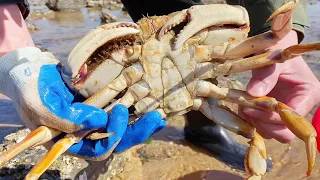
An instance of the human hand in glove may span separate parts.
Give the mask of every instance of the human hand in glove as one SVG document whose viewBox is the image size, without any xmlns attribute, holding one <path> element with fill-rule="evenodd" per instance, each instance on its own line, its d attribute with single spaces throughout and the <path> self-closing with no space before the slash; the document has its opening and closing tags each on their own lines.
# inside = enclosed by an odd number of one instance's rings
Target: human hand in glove
<svg viewBox="0 0 320 180">
<path fill-rule="evenodd" d="M 34 47 L 26 47 L 8 53 L 0 58 L 0 92 L 11 98 L 15 107 L 26 126 L 32 130 L 42 126 L 53 128 L 51 131 L 45 130 L 43 134 L 34 142 L 29 145 L 44 143 L 54 138 L 55 141 L 63 137 L 64 133 L 73 133 L 82 130 L 93 130 L 102 128 L 106 129 L 106 133 L 115 132 L 115 134 L 105 139 L 97 140 L 83 139 L 69 148 L 68 152 L 86 159 L 90 159 L 101 160 L 107 158 L 114 149 L 118 152 L 125 150 L 133 146 L 144 142 L 150 136 L 165 126 L 166 122 L 156 110 L 145 115 L 132 125 L 128 126 L 129 113 L 127 108 L 121 104 L 114 107 L 108 115 L 104 110 L 79 102 L 74 102 L 74 96 L 68 89 L 63 82 L 57 66 L 58 62 L 50 52 L 43 52 L 39 49 Z M 40 132 L 31 132 L 34 134 Z"/>
</svg>

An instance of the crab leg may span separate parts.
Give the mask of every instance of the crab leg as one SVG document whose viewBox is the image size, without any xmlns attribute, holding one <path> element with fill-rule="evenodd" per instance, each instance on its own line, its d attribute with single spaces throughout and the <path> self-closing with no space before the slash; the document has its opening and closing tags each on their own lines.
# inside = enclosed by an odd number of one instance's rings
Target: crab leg
<svg viewBox="0 0 320 180">
<path fill-rule="evenodd" d="M 148 84 L 143 80 L 142 80 L 137 83 L 132 85 L 124 95 L 123 97 L 114 102 L 110 105 L 104 109 L 104 110 L 108 112 L 117 104 L 122 104 L 126 106 L 126 107 L 130 107 L 132 105 L 136 102 L 142 99 L 148 95 L 150 91 L 150 88 Z"/>
<path fill-rule="evenodd" d="M 291 108 L 283 103 L 279 102 L 275 99 L 270 97 L 265 97 L 257 98 L 249 96 L 246 92 L 237 90 L 229 90 L 227 97 L 225 100 L 234 102 L 248 107 L 257 108 L 267 111 L 273 111 L 277 112 L 280 116 L 285 125 L 300 139 L 305 142 L 307 156 L 308 162 L 308 169 L 306 173 L 307 176 L 310 176 L 315 162 L 316 154 L 316 138 L 317 134 L 314 128 L 310 122 L 297 113 Z"/>
<path fill-rule="evenodd" d="M 123 71 L 114 81 L 104 88 L 100 90 L 84 102 L 97 107 L 101 108 L 108 104 L 111 100 L 115 98 L 119 93 L 129 86 L 139 81 L 142 77 L 143 73 L 144 73 L 143 68 L 139 62 L 137 62 L 123 70 Z"/>
<path fill-rule="evenodd" d="M 245 169 L 250 175 L 249 179 L 260 179 L 266 172 L 267 166 L 266 161 L 267 157 L 266 148 L 263 139 L 249 123 L 244 120 L 238 115 L 227 108 L 219 105 L 217 105 L 217 101 L 211 98 L 207 101 L 201 98 L 193 100 L 195 101 L 193 109 L 201 111 L 204 115 L 218 124 L 223 127 L 229 130 L 246 138 L 250 139 L 249 144 L 250 145 L 247 151 L 245 162 Z"/>
<path fill-rule="evenodd" d="M 52 163 L 46 159 L 51 159 L 52 161 L 53 162 L 73 144 L 78 142 L 83 138 L 90 132 L 86 131 L 84 132 L 79 132 L 72 134 L 67 134 L 66 137 L 60 140 L 52 146 L 52 148 L 46 155 L 41 158 L 38 162 L 27 175 L 26 174 L 25 180 L 30 180 L 39 179 L 39 178 L 41 175 Z"/>
<path fill-rule="evenodd" d="M 267 66 L 272 64 L 281 63 L 286 62 L 284 61 L 290 60 L 305 53 L 317 50 L 320 50 L 320 43 L 312 43 L 310 44 L 302 44 L 294 45 L 283 50 L 277 50 L 258 55 L 240 60 L 235 61 L 222 64 L 218 64 L 213 62 L 206 62 L 197 64 L 195 72 L 197 78 L 204 79 L 211 78 L 221 76 L 233 74 L 247 71 Z"/>
<path fill-rule="evenodd" d="M 82 131 L 71 134 L 68 134 L 63 138 L 56 142 L 52 147 L 37 163 L 26 176 L 24 180 L 34 180 L 39 179 L 39 178 L 50 166 L 58 157 L 64 153 L 74 144 L 79 142 L 80 141 L 84 138 L 91 133 L 91 131 Z M 104 159 L 110 156 L 114 149 L 118 144 L 120 141 L 119 139 L 110 150 L 110 151 L 103 155 Z M 95 158 L 89 159 L 91 158 L 86 158 L 91 160 L 95 160 Z M 109 134 L 106 136 L 108 137 L 111 135 Z M 113 134 L 115 133 L 110 133 Z"/>
<path fill-rule="evenodd" d="M 44 126 L 40 126 L 40 127 L 33 131 L 24 138 L 24 139 L 9 150 L 0 155 L 0 167 L 4 166 L 7 162 L 25 150 L 31 147 L 33 147 L 44 144 L 51 140 L 53 138 L 60 134 L 60 131 L 50 128 Z"/>
<path fill-rule="evenodd" d="M 277 112 L 280 116 L 285 125 L 300 139 L 305 142 L 308 161 L 308 165 L 307 176 L 309 176 L 313 168 L 315 162 L 316 154 L 316 138 L 317 134 L 311 123 L 295 112 L 293 109 L 271 97 L 261 97 L 257 98 L 249 95 L 246 92 L 239 90 L 224 88 L 220 88 L 210 82 L 199 80 L 196 86 L 196 95 L 204 97 L 213 97 L 222 100 L 224 100 L 248 107 L 256 108 L 261 109 L 267 111 L 272 111 Z"/>
</svg>

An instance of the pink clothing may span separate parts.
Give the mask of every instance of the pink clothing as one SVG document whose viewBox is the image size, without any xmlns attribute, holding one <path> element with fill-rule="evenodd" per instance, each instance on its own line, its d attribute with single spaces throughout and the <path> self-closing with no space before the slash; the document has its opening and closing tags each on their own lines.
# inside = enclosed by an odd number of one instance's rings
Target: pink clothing
<svg viewBox="0 0 320 180">
<path fill-rule="evenodd" d="M 25 23 L 18 6 L 15 4 L 7 4 L 9 5 L 0 6 L 0 56 L 15 49 L 30 46 L 35 46 L 34 43 Z"/>
</svg>

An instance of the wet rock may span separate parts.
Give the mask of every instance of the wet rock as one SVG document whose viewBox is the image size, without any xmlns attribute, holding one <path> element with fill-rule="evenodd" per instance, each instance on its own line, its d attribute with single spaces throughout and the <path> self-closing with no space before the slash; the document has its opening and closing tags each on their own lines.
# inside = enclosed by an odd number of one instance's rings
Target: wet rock
<svg viewBox="0 0 320 180">
<path fill-rule="evenodd" d="M 87 6 L 90 7 L 103 7 L 105 1 L 103 0 L 87 0 Z"/>
<path fill-rule="evenodd" d="M 77 177 L 75 178 L 77 179 L 81 177 L 86 176 L 86 180 L 103 180 L 112 179 L 118 175 L 122 172 L 125 166 L 125 165 L 129 160 L 131 155 L 131 151 L 129 150 L 122 153 L 115 153 L 110 156 L 107 160 L 101 161 L 95 161 L 89 162 L 88 166 L 80 172 L 79 172 Z"/>
<path fill-rule="evenodd" d="M 78 10 L 82 8 L 89 7 L 100 7 L 107 8 L 111 10 L 120 9 L 124 6 L 123 5 L 121 2 L 121 0 L 47 0 L 46 5 L 48 8 L 54 11 L 73 11 Z"/>
<path fill-rule="evenodd" d="M 87 0 L 87 6 L 90 7 L 101 7 L 111 9 L 109 10 L 122 9 L 123 7 L 123 3 L 122 5 L 121 0 Z"/>
<path fill-rule="evenodd" d="M 168 144 L 164 142 L 158 141 L 154 141 L 152 145 L 143 145 L 141 148 L 137 149 L 137 153 L 138 153 L 140 158 L 142 162 L 146 162 L 152 160 L 164 160 L 169 158 L 173 158 L 174 156 L 179 154 L 179 153 L 176 149 L 176 144 Z"/>
<path fill-rule="evenodd" d="M 123 12 L 127 12 L 127 8 L 126 10 L 125 6 L 123 6 L 122 9 Z"/>
<path fill-rule="evenodd" d="M 31 23 L 27 23 L 27 27 L 30 32 L 34 32 L 40 30 L 40 28 L 36 26 L 36 25 Z"/>
<path fill-rule="evenodd" d="M 54 11 L 71 11 L 78 10 L 87 6 L 87 4 L 85 0 L 47 0 L 46 5 L 48 8 Z"/>
<path fill-rule="evenodd" d="M 49 50 L 41 45 L 37 44 L 36 45 L 37 49 L 38 48 L 43 52 L 45 52 Z"/>
<path fill-rule="evenodd" d="M 109 23 L 116 22 L 117 21 L 117 17 L 107 12 L 101 12 L 100 16 L 101 20 L 102 25 L 103 24 L 105 23 Z"/>
<path fill-rule="evenodd" d="M 51 19 L 55 17 L 55 15 L 54 11 L 47 9 L 43 10 L 32 10 L 26 20 L 28 21 L 32 21 L 40 19 Z"/>
</svg>

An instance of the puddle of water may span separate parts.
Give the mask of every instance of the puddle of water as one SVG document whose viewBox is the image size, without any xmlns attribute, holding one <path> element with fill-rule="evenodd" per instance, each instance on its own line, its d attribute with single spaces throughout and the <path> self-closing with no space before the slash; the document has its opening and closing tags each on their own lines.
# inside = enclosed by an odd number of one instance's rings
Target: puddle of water
<svg viewBox="0 0 320 180">
<path fill-rule="evenodd" d="M 20 121 L 20 119 L 12 103 L 12 101 L 0 94 L 0 124 L 7 124 L 23 125 Z M 5 126 L 1 127 L 1 125 L 0 126 L 0 143 L 2 142 L 4 137 L 9 134 L 13 132 L 19 128 L 13 127 L 11 127 L 9 128 Z"/>
</svg>

